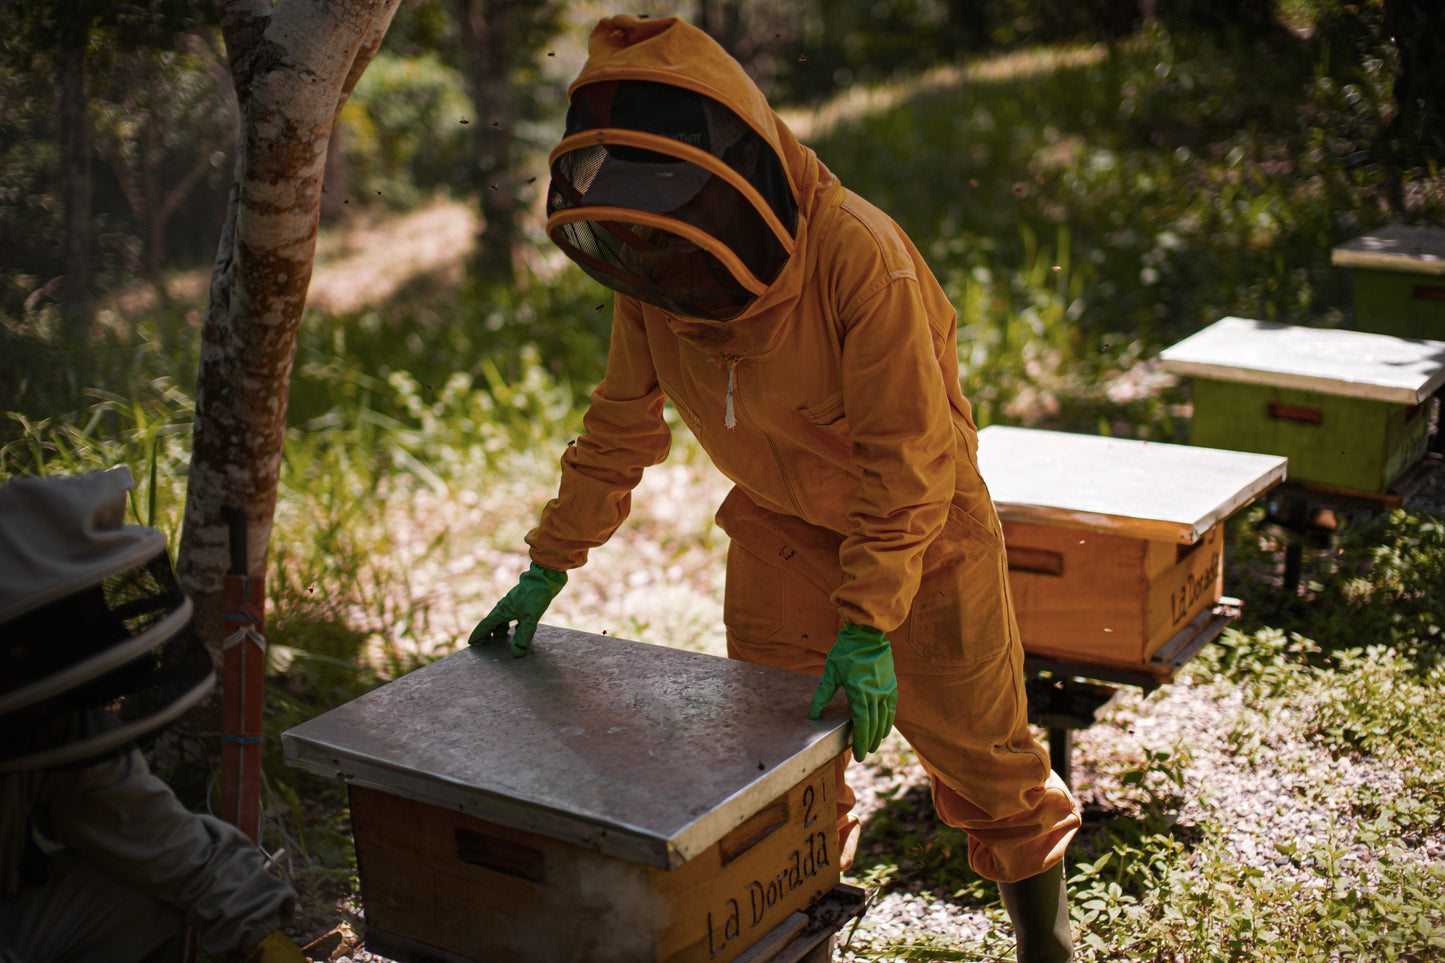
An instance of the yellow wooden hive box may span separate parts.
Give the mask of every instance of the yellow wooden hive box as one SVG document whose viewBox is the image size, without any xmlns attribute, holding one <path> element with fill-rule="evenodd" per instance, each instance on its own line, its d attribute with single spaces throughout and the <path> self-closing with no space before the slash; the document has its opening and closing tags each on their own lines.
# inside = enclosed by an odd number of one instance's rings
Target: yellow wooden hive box
<svg viewBox="0 0 1445 963">
<path fill-rule="evenodd" d="M 787 943 L 807 925 L 806 911 L 839 884 L 833 761 L 848 750 L 848 717 L 840 699 L 818 721 L 806 718 L 815 680 L 803 675 L 665 647 L 541 626 L 529 657 L 514 660 L 504 643 L 459 651 L 282 734 L 288 763 L 348 781 L 368 947 L 400 961 L 479 961 L 489 963 L 726 963 L 761 945 Z"/>
<path fill-rule="evenodd" d="M 979 464 L 1002 521 L 1009 561 L 1011 594 L 1025 650 L 1030 656 L 1081 666 L 1171 676 L 1177 664 L 1158 655 L 1223 597 L 1224 523 L 1229 516 L 1285 478 L 1284 457 L 991 425 L 979 433 Z"/>
</svg>

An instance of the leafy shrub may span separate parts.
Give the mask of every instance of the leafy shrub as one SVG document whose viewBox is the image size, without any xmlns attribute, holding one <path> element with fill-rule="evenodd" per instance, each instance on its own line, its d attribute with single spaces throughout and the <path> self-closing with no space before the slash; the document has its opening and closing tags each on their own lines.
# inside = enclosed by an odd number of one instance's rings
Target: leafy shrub
<svg viewBox="0 0 1445 963">
<path fill-rule="evenodd" d="M 1255 531 L 1261 511 L 1232 525 L 1226 576 L 1231 578 L 1229 590 L 1245 600 L 1241 627 L 1250 632 L 1269 625 L 1286 625 L 1327 652 L 1385 645 L 1426 669 L 1445 660 L 1445 517 L 1399 509 L 1390 512 L 1352 515 L 1329 548 L 1305 547 L 1302 552 L 1303 593 L 1294 596 L 1280 588 L 1272 541 Z M 1266 569 L 1275 569 L 1269 578 L 1259 577 Z"/>
<path fill-rule="evenodd" d="M 350 176 L 373 197 L 379 194 L 389 207 L 405 207 L 417 203 L 425 194 L 454 187 L 462 191 L 471 183 L 468 126 L 473 110 L 461 73 L 432 53 L 404 57 L 382 49 L 372 60 L 341 114 L 345 132 L 345 149 Z"/>
<path fill-rule="evenodd" d="M 1322 688 L 1308 715 L 1307 731 L 1330 746 L 1337 754 L 1353 752 L 1367 753 L 1388 759 L 1411 758 L 1416 768 L 1432 766 L 1445 774 L 1445 702 L 1440 698 L 1445 689 L 1445 666 L 1438 665 L 1423 674 L 1398 653 L 1382 645 L 1336 653 L 1332 659 L 1331 684 Z"/>
<path fill-rule="evenodd" d="M 1210 854 L 1191 872 L 1179 871 L 1165 878 L 1148 898 L 1114 917 L 1124 924 L 1110 930 L 1090 932 L 1081 942 L 1080 962 L 1150 960 L 1174 963 L 1289 963 L 1296 960 L 1416 961 L 1437 958 L 1445 946 L 1445 866 L 1390 860 L 1374 869 L 1329 858 L 1332 842 L 1326 841 L 1311 864 L 1314 871 L 1306 881 L 1275 877 L 1258 868 L 1240 865 L 1225 854 Z"/>
<path fill-rule="evenodd" d="M 1028 226 L 1021 227 L 1027 270 L 1015 271 L 977 266 L 966 272 L 954 267 L 940 279 L 958 314 L 958 347 L 962 387 L 980 427 L 997 422 L 1166 441 L 1176 440 L 1176 424 L 1171 412 L 1177 391 L 1168 384 L 1136 391 L 1115 389 L 1115 380 L 1145 364 L 1146 342 L 1119 334 L 1090 332 L 1077 325 L 1093 266 L 1072 260 L 1070 235 L 1064 226 L 1056 228 L 1054 245 L 1040 243 Z"/>
<path fill-rule="evenodd" d="M 1256 705 L 1287 694 L 1303 685 L 1320 652 L 1320 647 L 1308 639 L 1278 627 L 1269 627 L 1250 632 L 1231 626 L 1218 639 L 1205 648 L 1191 664 L 1191 668 L 1207 676 L 1222 678 L 1245 689 L 1247 704 Z"/>
<path fill-rule="evenodd" d="M 1445 827 L 1445 727 L 1439 697 L 1445 678 L 1438 667 L 1421 673 L 1412 663 L 1383 648 L 1330 653 L 1301 636 L 1272 627 L 1248 635 L 1232 629 L 1190 664 L 1198 682 L 1239 689 L 1243 704 L 1225 741 L 1260 766 L 1270 767 L 1282 725 L 1340 755 L 1368 754 L 1387 761 L 1410 760 L 1402 792 L 1364 786 L 1352 804 L 1357 820 L 1337 824 L 1330 833 L 1275 842 L 1277 871 L 1240 863 L 1228 846 L 1229 827 L 1208 813 L 1191 848 L 1170 847 L 1170 836 L 1146 835 L 1098 857 L 1077 845 L 1071 888 L 1080 961 L 1280 961 L 1304 959 L 1417 961 L 1445 957 L 1445 867 L 1429 861 L 1419 847 Z M 1167 800 L 1172 791 L 1168 758 L 1147 758 L 1126 783 L 1156 787 L 1136 801 L 1145 823 L 1151 800 Z M 1353 858 L 1362 848 L 1374 857 L 1367 862 Z"/>
</svg>

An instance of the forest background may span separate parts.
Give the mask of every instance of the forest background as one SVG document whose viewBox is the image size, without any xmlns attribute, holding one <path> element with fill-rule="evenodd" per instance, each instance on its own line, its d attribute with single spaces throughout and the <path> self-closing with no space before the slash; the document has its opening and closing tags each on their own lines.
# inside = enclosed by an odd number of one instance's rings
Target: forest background
<svg viewBox="0 0 1445 963">
<path fill-rule="evenodd" d="M 1440 15 L 1431 4 L 1302 0 L 882 0 L 700 0 L 674 9 L 646 2 L 627 12 L 680 13 L 719 36 L 842 181 L 891 213 L 920 245 L 959 312 L 961 372 L 979 421 L 1187 442 L 1188 386 L 1158 371 L 1158 350 L 1226 315 L 1325 327 L 1351 326 L 1349 276 L 1329 264 L 1331 247 L 1390 221 L 1445 227 Z M 292 368 L 268 572 L 269 734 L 453 650 L 526 564 L 522 537 L 555 487 L 556 464 L 604 363 L 611 297 L 552 250 L 540 230 L 546 162 L 592 22 L 611 11 L 594 3 L 404 0 L 329 137 L 315 268 Z M 1178 683 L 1232 702 L 1221 739 L 1275 779 L 1295 738 L 1334 761 L 1404 772 L 1400 792 L 1364 794 L 1340 804 L 1340 830 L 1274 839 L 1269 868 L 1240 864 L 1215 842 L 1232 828 L 1183 811 L 1201 789 L 1188 746 L 1104 740 L 1076 773 L 1094 808 L 1074 860 L 1075 922 L 1083 959 L 1445 959 L 1445 669 L 1445 524 L 1437 509 L 1355 517 L 1327 550 L 1310 554 L 1299 595 L 1283 594 L 1257 510 L 1232 523 L 1226 592 L 1245 601 L 1243 618 Z M 208 291 L 236 164 L 238 108 L 215 9 L 174 0 L 17 0 L 0 9 L 0 478 L 128 465 L 139 481 L 134 514 L 180 543 Z M 710 518 L 726 487 L 679 425 L 672 460 L 647 475 L 630 524 L 573 579 L 548 620 L 644 641 L 721 653 L 721 539 Z M 985 922 L 969 939 L 865 928 L 850 935 L 849 958 L 974 959 L 1000 955 L 997 904 L 906 778 L 917 764 L 900 742 L 869 762 L 883 792 L 856 873 L 878 907 L 895 894 L 977 912 Z M 341 788 L 285 768 L 276 749 L 267 761 L 265 842 L 307 897 L 297 936 L 312 937 L 355 911 L 355 869 Z M 197 807 L 214 798 L 214 768 L 206 756 L 162 759 L 167 777 Z M 1151 712 L 1142 698 L 1115 706 L 1102 731 Z M 1374 854 L 1341 867 L 1340 851 Z"/>
</svg>

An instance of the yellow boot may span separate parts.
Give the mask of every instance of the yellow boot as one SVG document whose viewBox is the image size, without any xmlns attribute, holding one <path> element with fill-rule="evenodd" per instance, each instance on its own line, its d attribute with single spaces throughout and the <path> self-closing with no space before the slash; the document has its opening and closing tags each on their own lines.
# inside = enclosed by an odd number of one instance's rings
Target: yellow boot
<svg viewBox="0 0 1445 963">
<path fill-rule="evenodd" d="M 246 963 L 308 963 L 307 959 L 296 944 L 279 928 L 266 935 L 250 952 L 246 958 Z"/>
</svg>

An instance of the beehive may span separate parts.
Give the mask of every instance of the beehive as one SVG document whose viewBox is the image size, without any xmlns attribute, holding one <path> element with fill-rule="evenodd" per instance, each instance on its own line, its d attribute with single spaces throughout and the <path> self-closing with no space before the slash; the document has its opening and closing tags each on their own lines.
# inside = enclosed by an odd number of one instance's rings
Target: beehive
<svg viewBox="0 0 1445 963">
<path fill-rule="evenodd" d="M 1011 592 L 1025 650 L 1029 655 L 1078 665 L 1170 676 L 1177 666 L 1154 659 L 1161 648 L 1222 598 L 1224 523 L 1229 516 L 1284 479 L 1287 460 L 1274 456 L 990 425 L 979 433 L 979 464 L 1002 521 L 1008 555 Z"/>
<path fill-rule="evenodd" d="M 462 650 L 282 734 L 289 763 L 348 781 L 368 945 L 399 960 L 530 961 L 580 963 L 727 963 L 781 928 L 839 884 L 833 760 L 848 750 L 848 719 L 841 698 L 818 721 L 806 718 L 816 681 L 810 677 L 690 652 L 543 626 L 527 659 L 513 659 L 504 644 Z"/>
<path fill-rule="evenodd" d="M 1409 338 L 1445 339 L 1445 229 L 1426 227 L 1410 227 L 1395 223 L 1333 248 L 1331 259 L 1333 264 L 1351 270 L 1355 318 L 1352 326 L 1360 330 Z"/>
<path fill-rule="evenodd" d="M 1289 459 L 1291 481 L 1356 492 L 1383 493 L 1424 456 L 1428 447 L 1432 394 L 1445 383 L 1445 342 L 1414 340 L 1366 332 L 1309 328 L 1227 317 L 1160 353 L 1165 370 L 1194 378 L 1190 441 L 1196 445 L 1284 455 Z"/>
</svg>

